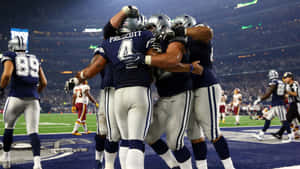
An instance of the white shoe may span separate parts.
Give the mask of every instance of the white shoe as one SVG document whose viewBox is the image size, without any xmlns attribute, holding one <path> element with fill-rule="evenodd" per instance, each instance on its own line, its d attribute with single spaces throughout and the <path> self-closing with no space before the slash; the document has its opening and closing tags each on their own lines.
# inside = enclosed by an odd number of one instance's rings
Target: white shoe
<svg viewBox="0 0 300 169">
<path fill-rule="evenodd" d="M 39 156 L 35 156 L 33 162 L 34 160 L 34 164 L 33 169 L 42 169 L 41 165 L 41 161 Z"/>
<path fill-rule="evenodd" d="M 255 137 L 257 140 L 262 141 L 264 136 L 263 132 L 259 132 L 258 134 L 254 134 L 253 137 Z"/>
<path fill-rule="evenodd" d="M 282 143 L 290 143 L 294 141 L 294 135 L 292 134 L 288 134 L 288 139 L 286 140 L 282 140 Z"/>
<path fill-rule="evenodd" d="M 2 161 L 2 165 L 4 169 L 7 169 L 11 168 L 10 152 L 3 152 Z"/>
</svg>

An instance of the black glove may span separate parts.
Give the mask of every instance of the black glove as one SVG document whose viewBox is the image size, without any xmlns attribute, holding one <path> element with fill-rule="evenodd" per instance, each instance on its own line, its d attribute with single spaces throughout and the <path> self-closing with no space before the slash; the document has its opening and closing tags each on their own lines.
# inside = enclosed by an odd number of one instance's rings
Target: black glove
<svg viewBox="0 0 300 169">
<path fill-rule="evenodd" d="M 3 98 L 5 94 L 5 92 L 4 88 L 0 88 L 0 98 Z"/>
<path fill-rule="evenodd" d="M 175 36 L 175 32 L 174 31 L 170 29 L 167 29 L 165 30 L 159 33 L 161 34 L 158 35 L 158 39 L 160 39 L 164 41 L 168 41 L 174 38 Z"/>
<path fill-rule="evenodd" d="M 76 85 L 76 80 L 77 78 L 77 82 L 78 81 L 77 77 L 75 80 L 75 78 L 72 78 L 70 79 L 69 80 L 65 82 L 65 86 L 64 89 L 66 93 L 67 93 L 73 90 L 73 89 Z"/>
<path fill-rule="evenodd" d="M 145 55 L 141 53 L 134 53 L 134 54 L 126 56 L 125 59 L 124 59 L 120 62 L 125 63 L 123 64 L 127 67 L 125 68 L 134 68 L 138 66 L 138 65 L 142 65 L 145 64 Z"/>
<path fill-rule="evenodd" d="M 175 25 L 177 26 L 173 26 L 172 29 L 174 32 L 176 37 L 177 36 L 184 37 L 185 35 L 185 30 L 186 28 L 184 26 L 180 25 Z"/>
</svg>

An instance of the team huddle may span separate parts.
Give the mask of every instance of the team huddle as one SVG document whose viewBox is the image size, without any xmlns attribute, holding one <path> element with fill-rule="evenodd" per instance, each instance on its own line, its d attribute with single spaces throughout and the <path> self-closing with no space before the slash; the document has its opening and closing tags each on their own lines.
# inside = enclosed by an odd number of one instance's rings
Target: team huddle
<svg viewBox="0 0 300 169">
<path fill-rule="evenodd" d="M 144 169 L 145 144 L 147 144 L 162 158 L 170 169 L 192 169 L 192 153 L 194 154 L 197 169 L 207 169 L 207 150 L 205 138 L 211 141 L 225 169 L 234 169 L 226 140 L 220 131 L 219 124 L 219 106 L 223 112 L 226 99 L 213 69 L 213 52 L 212 45 L 213 31 L 209 26 L 197 23 L 194 17 L 187 15 L 178 16 L 172 20 L 165 14 L 152 15 L 147 20 L 135 6 L 124 6 L 118 13 L 111 18 L 104 28 L 104 39 L 94 53 L 90 64 L 65 83 L 65 90 L 73 91 L 72 112 L 78 111 L 78 118 L 72 131 L 72 135 L 81 135 L 78 130 L 81 124 L 86 134 L 90 133 L 85 122 L 88 102 L 93 102 L 98 109 L 97 116 L 97 130 L 95 138 L 96 145 L 95 158 L 98 169 L 114 169 L 115 158 L 119 155 L 121 169 Z M 3 139 L 3 151 L 2 162 L 3 168 L 11 168 L 11 158 L 10 152 L 13 139 L 13 131 L 17 119 L 24 111 L 27 127 L 27 132 L 30 138 L 34 157 L 34 164 L 33 169 L 41 169 L 40 148 L 40 140 L 38 134 L 38 126 L 40 113 L 39 94 L 48 84 L 37 56 L 25 53 L 26 46 L 21 38 L 17 37 L 9 41 L 9 52 L 3 54 L 1 61 L 4 67 L 0 85 L 0 96 L 4 97 L 4 88 L 11 82 L 11 89 L 4 108 L 4 119 L 5 127 Z M 287 119 L 285 110 L 281 105 L 281 100 L 286 91 L 285 86 L 282 81 L 278 80 L 278 72 L 269 72 L 271 92 L 257 100 L 255 105 L 273 94 L 272 105 L 272 113 L 267 119 L 264 132 L 270 125 L 270 121 L 274 115 L 278 115 L 283 124 L 282 129 L 274 135 L 281 137 L 285 130 L 290 131 L 288 126 L 294 115 Z M 90 95 L 87 81 L 100 73 L 102 78 L 99 103 Z M 232 105 L 236 118 L 236 124 L 239 124 L 239 112 L 241 100 L 240 90 L 236 89 Z M 160 98 L 154 104 L 151 90 L 155 86 Z M 185 132 L 192 145 L 192 152 L 184 144 Z M 161 139 L 162 134 L 166 134 L 166 139 Z M 298 100 L 296 107 L 300 105 Z M 263 134 L 257 136 L 262 137 Z"/>
<path fill-rule="evenodd" d="M 178 169 L 192 169 L 191 154 L 184 144 L 184 134 L 186 130 L 193 149 L 197 168 L 207 168 L 205 138 L 209 139 L 213 144 L 226 169 L 233 169 L 234 167 L 231 160 L 227 143 L 220 131 L 218 119 L 219 103 L 221 96 L 221 88 L 213 70 L 213 57 L 211 40 L 213 36 L 212 29 L 204 24 L 197 25 L 194 17 L 187 15 L 178 16 L 173 21 L 166 15 L 162 14 L 149 16 L 147 22 L 135 6 L 125 6 L 121 11 L 111 18 L 104 28 L 104 40 L 95 51 L 91 64 L 78 73 L 76 77 L 66 82 L 66 88 L 70 90 L 75 86 L 100 73 L 102 78 L 99 110 L 97 114 L 97 121 L 96 150 L 95 157 L 99 168 L 112 169 L 118 152 L 121 168 L 134 169 L 144 168 L 144 159 L 145 143 L 151 146 L 156 153 L 165 161 L 169 168 Z M 155 86 L 160 97 L 156 102 L 152 104 L 152 96 L 151 85 Z M 166 133 L 166 141 L 160 138 Z M 102 164 L 103 155 L 106 163 Z"/>
</svg>

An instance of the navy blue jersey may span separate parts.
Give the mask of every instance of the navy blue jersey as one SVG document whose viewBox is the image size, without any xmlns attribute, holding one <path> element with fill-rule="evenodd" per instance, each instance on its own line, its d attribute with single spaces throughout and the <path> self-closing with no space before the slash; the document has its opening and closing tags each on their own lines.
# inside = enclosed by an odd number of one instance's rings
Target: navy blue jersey
<svg viewBox="0 0 300 169">
<path fill-rule="evenodd" d="M 193 85 L 193 89 L 197 89 L 203 87 L 207 87 L 218 83 L 218 81 L 215 73 L 213 69 L 213 49 L 211 43 L 206 44 L 200 41 L 196 41 L 189 38 L 188 41 L 188 49 L 190 56 L 190 58 L 191 62 L 195 61 L 200 60 L 200 63 L 204 68 L 203 74 L 201 75 L 192 74 Z"/>
<path fill-rule="evenodd" d="M 40 64 L 39 60 L 35 55 L 23 53 L 23 52 L 7 52 L 3 54 L 1 61 L 4 64 L 5 61 L 10 60 L 14 63 L 14 68 L 13 73 L 11 79 L 9 96 L 11 96 L 21 98 L 39 98 L 39 95 L 37 91 L 37 86 L 39 82 L 39 72 Z"/>
<path fill-rule="evenodd" d="M 161 97 L 170 97 L 188 90 L 192 90 L 192 83 L 191 74 L 186 72 L 169 72 L 159 69 L 158 68 L 155 72 L 156 81 L 156 85 L 158 93 Z M 162 41 L 161 44 L 162 51 L 165 52 L 169 43 L 165 41 Z M 182 59 L 181 62 L 184 63 L 189 63 L 189 56 L 188 54 L 184 54 Z"/>
<path fill-rule="evenodd" d="M 104 40 L 102 44 L 102 48 L 100 48 L 101 55 L 109 62 L 111 62 L 113 69 L 113 76 L 115 88 L 119 88 L 133 86 L 140 86 L 149 87 L 152 81 L 151 73 L 150 71 L 150 67 L 146 65 L 138 65 L 130 67 L 126 67 L 126 65 L 122 62 L 128 55 L 132 55 L 133 53 L 137 53 L 146 54 L 149 49 L 151 45 L 150 43 L 153 37 L 152 33 L 148 31 L 136 31 L 138 32 L 133 32 L 118 36 L 111 37 L 106 40 Z"/>
<path fill-rule="evenodd" d="M 101 80 L 102 78 L 101 83 L 101 89 L 103 89 L 107 87 L 114 87 L 115 85 L 114 86 L 113 75 L 113 68 L 111 63 L 110 62 L 106 64 L 104 70 L 100 72 Z M 104 53 L 100 51 L 101 46 L 99 46 L 96 50 L 95 48 L 94 55 Z"/>
<path fill-rule="evenodd" d="M 285 105 L 284 100 L 285 100 L 284 96 L 286 92 L 286 87 L 284 83 L 280 80 L 276 79 L 274 79 L 269 82 L 269 86 L 271 86 L 275 85 L 275 88 L 272 93 L 272 100 L 271 104 L 272 106 Z"/>
</svg>

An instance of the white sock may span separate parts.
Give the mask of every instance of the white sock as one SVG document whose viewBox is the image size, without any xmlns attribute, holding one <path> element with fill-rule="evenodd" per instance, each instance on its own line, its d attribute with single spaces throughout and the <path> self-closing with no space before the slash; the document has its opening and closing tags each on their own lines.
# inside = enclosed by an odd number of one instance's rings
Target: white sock
<svg viewBox="0 0 300 169">
<path fill-rule="evenodd" d="M 206 159 L 204 160 L 196 160 L 196 165 L 197 169 L 207 169 L 207 160 Z"/>
<path fill-rule="evenodd" d="M 122 169 L 126 169 L 126 161 L 128 153 L 128 147 L 126 147 L 120 146 L 119 151 L 119 155 L 120 165 Z"/>
<path fill-rule="evenodd" d="M 83 124 L 82 125 L 82 126 L 85 132 L 88 132 L 87 124 L 85 123 Z"/>
<path fill-rule="evenodd" d="M 142 150 L 134 149 L 129 149 L 128 151 L 126 163 L 126 169 L 144 169 L 144 152 L 140 151 Z"/>
<path fill-rule="evenodd" d="M 178 163 L 177 161 L 172 153 L 170 149 L 167 151 L 167 152 L 159 156 L 165 161 L 165 163 L 169 166 L 167 167 L 172 168 L 180 165 Z"/>
<path fill-rule="evenodd" d="M 34 160 L 33 158 L 34 163 L 34 167 L 37 168 L 39 168 L 37 167 L 41 168 L 41 161 L 40 156 L 34 156 Z"/>
<path fill-rule="evenodd" d="M 95 154 L 95 160 L 100 160 L 102 163 L 103 159 L 103 151 L 97 151 L 96 149 Z"/>
<path fill-rule="evenodd" d="M 117 152 L 115 153 L 111 153 L 104 151 L 105 157 L 105 169 L 114 169 L 114 165 L 117 154 Z"/>
<path fill-rule="evenodd" d="M 3 160 L 10 161 L 11 157 L 10 159 L 11 154 L 10 151 L 8 152 L 3 151 L 3 155 L 2 156 Z"/>
<path fill-rule="evenodd" d="M 264 132 L 262 131 L 260 131 L 258 135 L 260 136 L 264 136 Z"/>
<path fill-rule="evenodd" d="M 182 163 L 178 163 L 180 164 L 180 168 L 185 169 L 192 169 L 192 167 L 191 156 L 189 159 Z"/>
<path fill-rule="evenodd" d="M 222 160 L 223 165 L 225 169 L 235 169 L 232 162 L 231 158 L 229 156 L 229 158 Z"/>
<path fill-rule="evenodd" d="M 236 123 L 239 123 L 239 119 L 240 121 L 239 115 L 236 115 Z"/>
<path fill-rule="evenodd" d="M 79 125 L 76 121 L 72 132 L 73 133 L 77 132 L 79 127 L 80 127 L 80 123 Z"/>
</svg>

